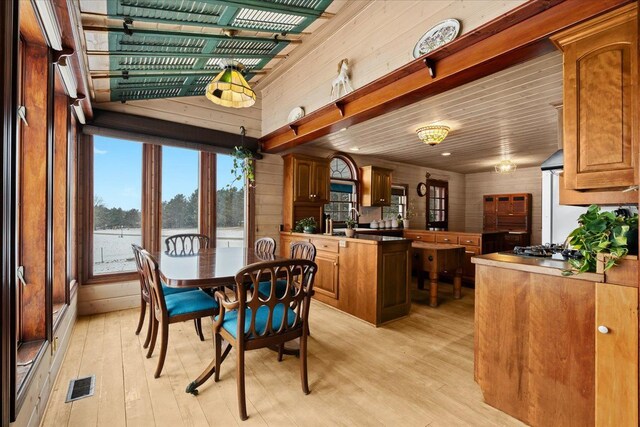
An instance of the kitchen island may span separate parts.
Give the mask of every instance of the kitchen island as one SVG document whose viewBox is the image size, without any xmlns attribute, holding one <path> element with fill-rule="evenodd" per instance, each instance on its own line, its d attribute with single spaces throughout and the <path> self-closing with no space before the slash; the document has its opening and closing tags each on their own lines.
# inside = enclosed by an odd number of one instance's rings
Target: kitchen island
<svg viewBox="0 0 640 427">
<path fill-rule="evenodd" d="M 637 425 L 638 358 L 637 324 L 637 257 L 627 257 L 617 266 L 605 274 L 587 273 L 563 277 L 562 272 L 570 266 L 565 261 L 548 258 L 524 257 L 506 253 L 493 253 L 472 258 L 476 268 L 475 309 L 475 358 L 474 375 L 488 404 L 533 426 L 549 426 Z"/>
<path fill-rule="evenodd" d="M 280 255 L 288 256 L 290 243 L 297 241 L 309 241 L 316 246 L 316 261 L 318 268 L 314 283 L 315 299 L 376 326 L 407 315 L 410 308 L 410 266 L 411 240 L 400 237 L 358 234 L 353 238 L 315 234 L 308 234 L 289 232 L 280 232 Z"/>
</svg>

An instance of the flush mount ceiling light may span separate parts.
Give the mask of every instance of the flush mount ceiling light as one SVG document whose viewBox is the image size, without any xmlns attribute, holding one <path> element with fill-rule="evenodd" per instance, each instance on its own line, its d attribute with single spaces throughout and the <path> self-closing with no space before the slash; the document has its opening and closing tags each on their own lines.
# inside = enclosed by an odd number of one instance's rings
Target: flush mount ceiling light
<svg viewBox="0 0 640 427">
<path fill-rule="evenodd" d="M 430 126 L 425 126 L 418 129 L 416 131 L 418 138 L 424 143 L 433 146 L 440 144 L 446 137 L 450 131 L 450 127 L 439 125 L 428 125 Z"/>
<path fill-rule="evenodd" d="M 238 108 L 243 108 L 252 106 L 256 100 L 256 95 L 243 76 L 244 65 L 236 61 L 227 61 L 222 64 L 224 68 L 208 85 L 206 91 L 206 97 L 214 103 L 225 107 Z"/>
<path fill-rule="evenodd" d="M 509 174 L 515 172 L 517 168 L 517 165 L 512 161 L 508 159 L 505 159 L 495 165 L 495 171 L 500 174 Z"/>
</svg>

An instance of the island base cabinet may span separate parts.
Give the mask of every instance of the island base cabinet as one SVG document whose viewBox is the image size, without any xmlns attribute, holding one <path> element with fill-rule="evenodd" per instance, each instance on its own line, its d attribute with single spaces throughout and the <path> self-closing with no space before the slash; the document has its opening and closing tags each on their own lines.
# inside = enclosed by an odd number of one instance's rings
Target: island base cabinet
<svg viewBox="0 0 640 427">
<path fill-rule="evenodd" d="M 595 282 L 574 278 L 546 275 L 476 264 L 475 349 L 475 377 L 488 404 L 532 426 L 575 426 L 586 427 L 595 425 L 595 339 L 593 329 L 595 318 Z"/>
<path fill-rule="evenodd" d="M 601 283 L 596 283 L 596 319 L 595 323 L 596 347 L 596 426 L 634 427 L 638 425 L 638 289 L 634 287 Z"/>
<path fill-rule="evenodd" d="M 339 255 L 332 253 L 322 251 L 318 251 L 316 255 L 315 261 L 318 267 L 318 271 L 315 277 L 314 283 L 314 287 L 316 298 L 324 302 L 333 306 L 337 306 L 339 295 Z"/>
</svg>

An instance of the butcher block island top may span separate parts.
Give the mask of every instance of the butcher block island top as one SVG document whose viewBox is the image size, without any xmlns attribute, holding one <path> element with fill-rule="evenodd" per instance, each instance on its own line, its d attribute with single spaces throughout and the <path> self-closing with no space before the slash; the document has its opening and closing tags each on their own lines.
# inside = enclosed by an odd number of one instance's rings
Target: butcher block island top
<svg viewBox="0 0 640 427">
<path fill-rule="evenodd" d="M 288 257 L 290 244 L 296 241 L 309 241 L 316 246 L 316 262 L 318 269 L 314 284 L 314 299 L 358 318 L 376 326 L 408 315 L 410 307 L 411 240 L 399 237 L 372 235 L 357 235 L 353 238 L 315 234 L 280 232 L 280 254 Z"/>
</svg>

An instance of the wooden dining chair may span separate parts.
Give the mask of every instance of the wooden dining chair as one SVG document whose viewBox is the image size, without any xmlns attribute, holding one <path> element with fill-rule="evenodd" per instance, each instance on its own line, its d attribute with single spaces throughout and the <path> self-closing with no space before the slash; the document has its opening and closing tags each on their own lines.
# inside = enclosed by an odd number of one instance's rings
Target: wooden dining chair
<svg viewBox="0 0 640 427">
<path fill-rule="evenodd" d="M 147 310 L 148 305 L 151 312 L 151 296 L 149 288 L 145 280 L 143 269 L 143 262 L 141 254 L 143 248 L 136 244 L 132 244 L 133 253 L 140 284 L 140 293 L 141 299 L 139 319 L 135 334 L 139 335 L 143 325 Z M 177 293 L 194 291 L 192 289 L 182 289 L 169 287 L 163 284 L 163 291 L 165 296 Z M 144 341 L 143 348 L 147 348 L 151 337 L 152 325 L 152 315 L 150 314 L 150 318 L 147 329 L 147 333 Z M 194 319 L 194 323 L 196 332 L 199 336 L 201 341 L 204 341 L 204 336 L 202 330 L 200 319 Z"/>
<path fill-rule="evenodd" d="M 269 237 L 265 237 L 257 240 L 254 245 L 254 251 L 260 253 L 264 253 L 275 254 L 276 248 L 276 243 L 274 239 Z"/>
<path fill-rule="evenodd" d="M 237 358 L 236 374 L 239 415 L 242 420 L 247 420 L 244 371 L 245 351 L 268 347 L 273 347 L 300 337 L 300 370 L 302 389 L 305 394 L 309 394 L 307 371 L 307 330 L 305 325 L 308 320 L 312 289 L 317 266 L 314 262 L 300 259 L 283 260 L 255 263 L 240 270 L 235 276 L 236 286 L 232 301 L 225 292 L 217 291 L 215 295 L 221 311 L 214 319 L 215 361 L 214 381 L 218 382 L 222 357 L 221 347 L 223 338 L 235 349 Z M 271 291 L 265 299 L 260 293 L 249 291 L 257 288 L 259 282 L 267 280 L 271 285 Z M 276 298 L 276 282 L 281 278 L 285 278 L 287 288 L 282 298 Z"/>
<path fill-rule="evenodd" d="M 166 251 L 169 253 L 178 254 L 191 254 L 195 253 L 200 249 L 208 248 L 210 244 L 210 240 L 208 236 L 202 234 L 192 233 L 188 233 L 184 234 L 178 234 L 167 237 L 165 240 Z"/>
<path fill-rule="evenodd" d="M 151 319 L 152 327 L 150 343 L 146 357 L 150 358 L 153 353 L 159 328 L 161 329 L 161 344 L 159 358 L 154 377 L 158 378 L 162 371 L 167 352 L 169 328 L 170 324 L 195 319 L 199 320 L 204 317 L 213 316 L 218 312 L 218 304 L 215 299 L 200 289 L 166 295 L 159 274 L 158 264 L 148 251 L 142 250 L 141 255 L 143 262 L 143 274 L 151 296 Z"/>
<path fill-rule="evenodd" d="M 315 262 L 316 250 L 315 245 L 310 242 L 299 241 L 290 243 L 290 253 L 289 258 L 294 259 L 304 259 Z M 286 280 L 278 279 L 276 283 L 276 295 L 279 299 L 284 294 L 286 287 Z M 269 295 L 271 284 L 267 281 L 261 281 L 259 285 L 259 292 L 265 297 Z"/>
</svg>

